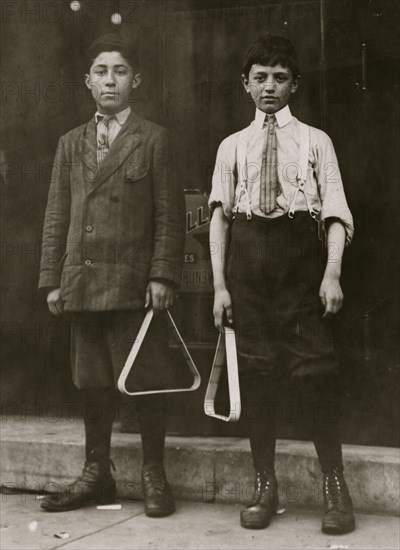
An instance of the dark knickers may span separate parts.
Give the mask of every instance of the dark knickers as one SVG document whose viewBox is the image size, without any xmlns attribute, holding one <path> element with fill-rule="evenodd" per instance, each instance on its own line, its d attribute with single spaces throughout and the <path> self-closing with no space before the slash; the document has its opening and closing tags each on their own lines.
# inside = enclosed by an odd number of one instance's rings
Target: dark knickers
<svg viewBox="0 0 400 550">
<path fill-rule="evenodd" d="M 318 294 L 326 263 L 325 252 L 318 238 L 318 225 L 307 212 L 297 212 L 292 220 L 287 216 L 271 219 L 254 216 L 250 221 L 240 214 L 234 219 L 231 229 L 231 240 L 228 253 L 227 264 L 228 283 L 232 298 L 239 359 L 240 374 L 274 374 L 288 368 L 291 377 L 338 373 L 338 359 L 334 348 L 332 322 L 322 318 L 323 310 Z"/>
<path fill-rule="evenodd" d="M 74 384 L 81 389 L 87 389 L 115 387 L 119 376 L 131 349 L 145 315 L 145 310 L 125 310 L 123 311 L 89 312 L 78 312 L 69 314 L 70 325 L 71 359 L 72 372 Z M 164 316 L 160 315 L 154 318 L 135 362 L 132 373 L 127 382 L 128 389 L 138 391 L 152 389 L 164 389 L 169 385 L 172 374 L 168 343 L 168 333 Z"/>
</svg>

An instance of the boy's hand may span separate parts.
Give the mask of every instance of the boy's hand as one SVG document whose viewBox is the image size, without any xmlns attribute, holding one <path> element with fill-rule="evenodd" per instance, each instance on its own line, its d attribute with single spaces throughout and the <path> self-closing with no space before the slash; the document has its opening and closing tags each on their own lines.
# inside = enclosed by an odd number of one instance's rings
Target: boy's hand
<svg viewBox="0 0 400 550">
<path fill-rule="evenodd" d="M 161 282 L 155 281 L 150 281 L 147 286 L 146 291 L 145 304 L 145 308 L 147 308 L 151 305 L 155 313 L 162 310 L 167 309 L 173 306 L 174 302 L 175 294 L 173 288 L 170 286 Z"/>
<path fill-rule="evenodd" d="M 320 288 L 319 294 L 322 304 L 325 309 L 323 316 L 325 318 L 334 315 L 339 312 L 343 304 L 344 296 L 340 285 L 340 281 L 338 277 L 332 277 L 324 276 Z"/>
<path fill-rule="evenodd" d="M 61 288 L 57 288 L 50 291 L 47 296 L 47 302 L 50 312 L 54 315 L 60 315 L 64 310 L 63 301 L 62 303 L 60 289 Z"/>
<path fill-rule="evenodd" d="M 226 288 L 215 290 L 213 313 L 214 315 L 214 319 L 215 327 L 222 333 L 224 330 L 224 312 L 228 323 L 232 325 L 233 321 L 232 303 L 230 294 Z"/>
</svg>

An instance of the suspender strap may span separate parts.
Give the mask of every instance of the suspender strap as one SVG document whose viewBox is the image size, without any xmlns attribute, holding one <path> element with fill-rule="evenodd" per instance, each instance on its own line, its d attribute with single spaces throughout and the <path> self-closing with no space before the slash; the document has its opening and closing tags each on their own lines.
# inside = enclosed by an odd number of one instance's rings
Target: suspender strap
<svg viewBox="0 0 400 550">
<path fill-rule="evenodd" d="M 298 180 L 305 183 L 307 176 L 308 169 L 309 151 L 309 126 L 300 122 L 300 153 L 299 166 L 300 168 L 298 176 Z"/>
<path fill-rule="evenodd" d="M 300 133 L 299 161 L 296 187 L 291 199 L 288 214 L 290 218 L 294 217 L 295 210 L 298 193 L 301 192 L 304 194 L 309 213 L 313 219 L 317 219 L 317 212 L 315 212 L 310 203 L 305 188 L 308 170 L 309 152 L 310 143 L 309 126 L 299 121 Z M 251 210 L 251 204 L 247 186 L 248 179 L 247 166 L 247 143 L 251 126 L 240 132 L 238 137 L 237 154 L 237 167 L 239 191 L 236 197 L 234 211 L 237 212 L 238 204 L 244 196 L 246 207 L 246 213 L 247 219 L 251 219 L 252 215 Z"/>
<path fill-rule="evenodd" d="M 235 201 L 236 204 L 233 212 L 237 212 L 237 207 L 243 196 L 246 204 L 246 215 L 248 220 L 252 218 L 250 199 L 247 187 L 248 176 L 247 167 L 247 144 L 249 131 L 248 127 L 239 133 L 237 149 L 237 169 L 238 185 L 240 186 L 239 193 Z"/>
<path fill-rule="evenodd" d="M 306 192 L 305 191 L 305 185 L 307 177 L 308 168 L 309 150 L 310 139 L 309 136 L 309 126 L 300 122 L 299 121 L 300 129 L 300 150 L 297 180 L 297 186 L 293 195 L 289 209 L 288 216 L 293 219 L 295 210 L 298 193 L 301 192 L 304 194 L 308 209 L 311 217 L 315 219 L 317 218 L 317 214 L 311 206 Z"/>
</svg>

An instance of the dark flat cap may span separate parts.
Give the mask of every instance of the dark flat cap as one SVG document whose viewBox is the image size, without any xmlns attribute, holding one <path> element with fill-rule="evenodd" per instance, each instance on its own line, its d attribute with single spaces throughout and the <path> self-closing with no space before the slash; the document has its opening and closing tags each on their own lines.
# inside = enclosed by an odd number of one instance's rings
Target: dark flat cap
<svg viewBox="0 0 400 550">
<path fill-rule="evenodd" d="M 115 47 L 117 52 L 121 49 L 130 49 L 132 46 L 132 44 L 119 34 L 115 32 L 111 32 L 98 37 L 89 45 L 88 52 L 90 52 L 94 50 L 98 51 L 98 49 L 103 47 L 108 48 L 103 51 L 112 51 L 108 49 L 114 47 Z"/>
<path fill-rule="evenodd" d="M 115 32 L 111 32 L 100 36 L 93 41 L 89 46 L 86 53 L 86 56 L 89 61 L 93 60 L 100 53 L 104 51 L 119 51 L 133 67 L 138 68 L 138 60 L 136 52 L 132 42 L 126 38 Z"/>
</svg>

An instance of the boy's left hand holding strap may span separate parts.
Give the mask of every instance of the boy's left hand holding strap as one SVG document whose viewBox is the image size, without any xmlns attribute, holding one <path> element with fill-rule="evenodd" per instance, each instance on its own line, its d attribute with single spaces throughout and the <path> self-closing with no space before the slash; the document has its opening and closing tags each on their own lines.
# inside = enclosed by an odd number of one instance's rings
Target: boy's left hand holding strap
<svg viewBox="0 0 400 550">
<path fill-rule="evenodd" d="M 168 309 L 173 306 L 175 298 L 175 292 L 172 284 L 159 280 L 150 280 L 148 284 L 146 289 L 145 304 L 145 308 L 147 308 L 151 305 L 155 313 L 156 312 L 161 311 L 165 309 Z"/>
<path fill-rule="evenodd" d="M 50 287 L 46 289 L 47 297 L 47 302 L 49 310 L 52 314 L 57 316 L 62 314 L 64 310 L 64 305 L 61 296 L 61 288 L 50 288 Z"/>
</svg>

